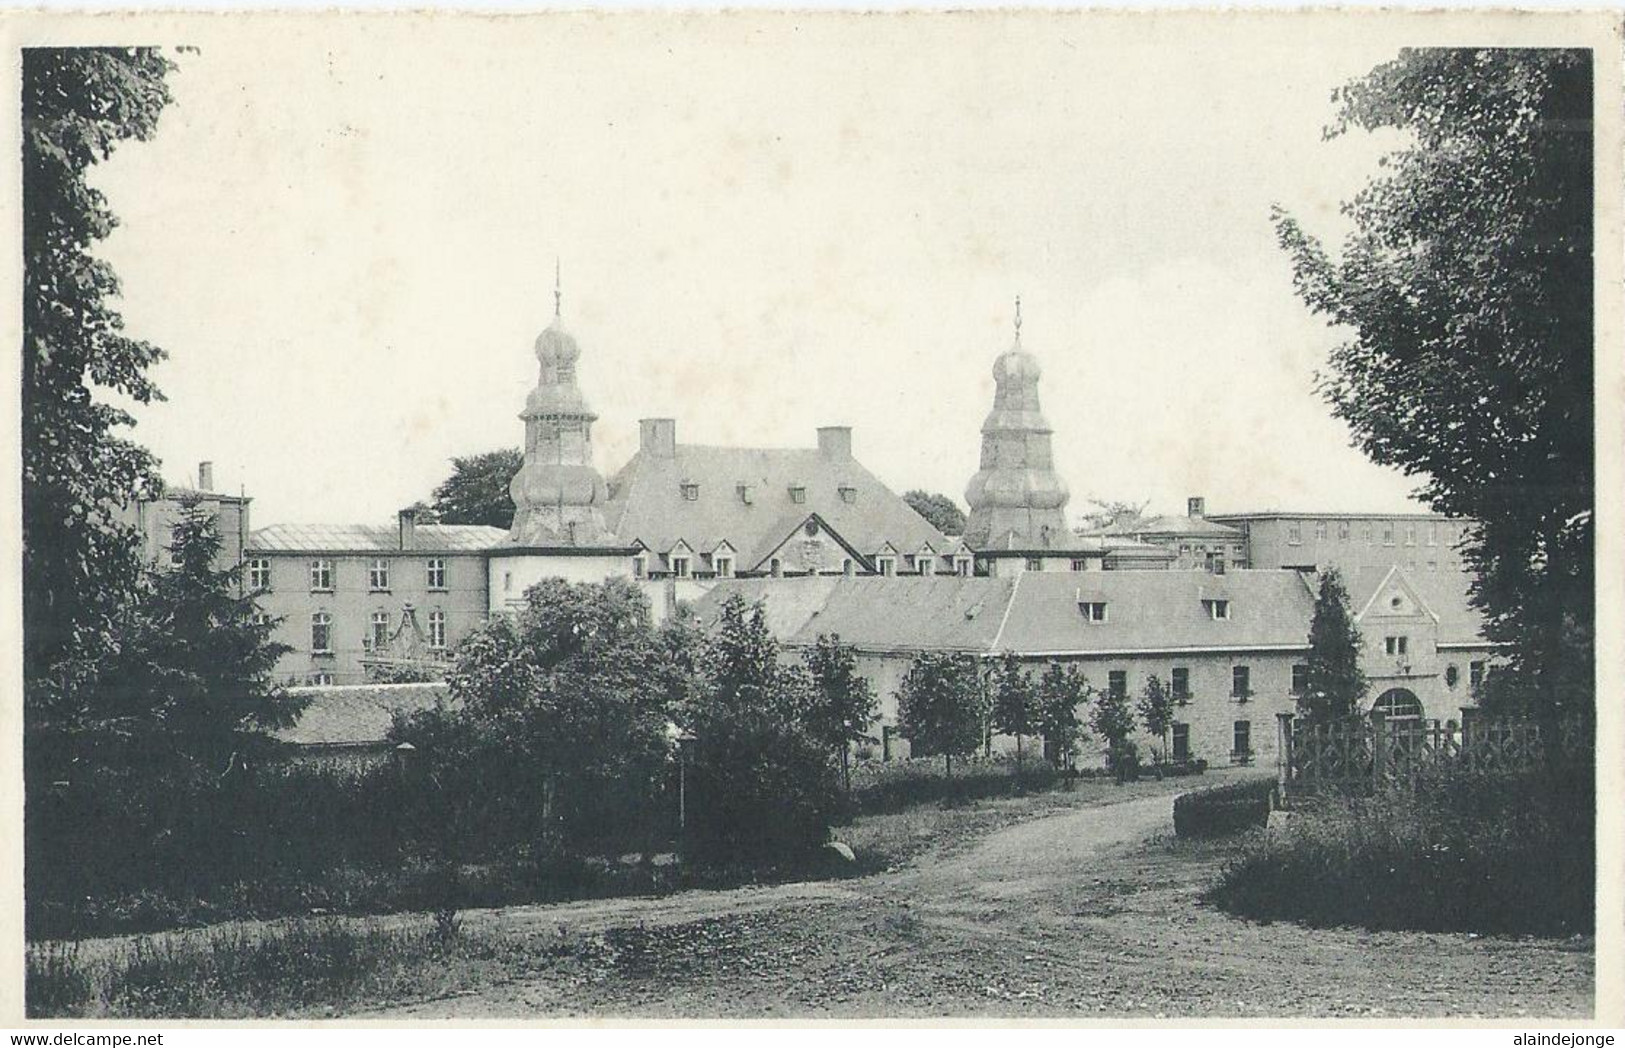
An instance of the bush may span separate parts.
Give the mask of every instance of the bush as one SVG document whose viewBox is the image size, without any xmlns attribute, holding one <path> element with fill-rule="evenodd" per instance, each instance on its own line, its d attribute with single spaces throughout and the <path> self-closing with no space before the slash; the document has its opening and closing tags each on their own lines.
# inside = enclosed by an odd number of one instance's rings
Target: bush
<svg viewBox="0 0 1625 1048">
<path fill-rule="evenodd" d="M 1176 835 L 1187 838 L 1220 836 L 1266 825 L 1276 780 L 1259 778 L 1208 787 L 1177 796 L 1174 803 L 1174 826 Z"/>
<path fill-rule="evenodd" d="M 956 802 L 1015 795 L 1020 792 L 1047 790 L 1061 781 L 1061 773 L 1048 761 L 1031 757 L 1019 763 L 1003 757 L 990 759 L 970 758 L 958 763 L 952 779 L 945 777 L 942 762 L 932 756 L 897 761 L 860 763 L 853 770 L 852 806 L 857 811 L 867 813 L 900 811 L 916 805 L 951 801 Z"/>
<path fill-rule="evenodd" d="M 1370 798 L 1328 799 L 1292 815 L 1284 829 L 1252 840 L 1209 894 L 1210 901 L 1231 912 L 1255 918 L 1297 920 L 1314 926 L 1359 925 L 1375 929 L 1455 930 L 1566 935 L 1590 930 L 1593 921 L 1595 835 L 1593 782 L 1588 769 L 1549 779 L 1543 773 L 1489 774 L 1452 771 L 1423 781 L 1414 789 L 1385 790 Z"/>
</svg>

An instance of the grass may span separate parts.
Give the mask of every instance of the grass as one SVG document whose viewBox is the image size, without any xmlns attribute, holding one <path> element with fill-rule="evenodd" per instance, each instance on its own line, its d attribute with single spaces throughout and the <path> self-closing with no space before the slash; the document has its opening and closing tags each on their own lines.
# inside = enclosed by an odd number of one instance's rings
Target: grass
<svg viewBox="0 0 1625 1048">
<path fill-rule="evenodd" d="M 77 944 L 49 943 L 28 947 L 26 997 L 29 1017 L 122 1018 L 230 1018 L 333 1014 L 390 1001 L 437 996 L 530 973 L 593 952 L 595 943 L 563 935 L 538 941 L 514 941 L 468 934 L 452 923 L 424 919 L 404 928 L 329 918 L 258 927 L 237 925 L 195 934 L 135 938 L 116 950 L 92 960 Z"/>
<path fill-rule="evenodd" d="M 1453 773 L 1367 798 L 1329 799 L 1293 814 L 1283 830 L 1254 833 L 1206 897 L 1220 908 L 1248 918 L 1293 920 L 1312 926 L 1354 925 L 1386 930 L 1470 931 L 1483 933 L 1565 935 L 1591 932 L 1594 901 L 1594 796 L 1588 769 L 1552 781 L 1541 774 L 1497 775 Z"/>
</svg>

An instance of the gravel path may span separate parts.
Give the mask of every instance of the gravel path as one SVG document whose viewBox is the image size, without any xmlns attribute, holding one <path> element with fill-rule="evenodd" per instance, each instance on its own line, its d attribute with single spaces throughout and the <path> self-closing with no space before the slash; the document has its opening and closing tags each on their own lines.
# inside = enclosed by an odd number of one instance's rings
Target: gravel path
<svg viewBox="0 0 1625 1048">
<path fill-rule="evenodd" d="M 1581 1017 L 1592 1013 L 1592 941 L 1485 939 L 1467 935 L 1318 930 L 1243 922 L 1199 904 L 1199 894 L 1217 872 L 1230 846 L 1191 844 L 1171 837 L 1171 796 L 1153 796 L 1036 819 L 995 832 L 974 846 L 925 857 L 904 870 L 858 879 L 502 910 L 466 915 L 469 929 L 521 938 L 584 936 L 599 946 L 577 960 L 477 992 L 381 1010 L 368 1018 L 503 1018 L 583 1016 L 730 1018 L 1252 1016 L 1394 1017 Z"/>
</svg>

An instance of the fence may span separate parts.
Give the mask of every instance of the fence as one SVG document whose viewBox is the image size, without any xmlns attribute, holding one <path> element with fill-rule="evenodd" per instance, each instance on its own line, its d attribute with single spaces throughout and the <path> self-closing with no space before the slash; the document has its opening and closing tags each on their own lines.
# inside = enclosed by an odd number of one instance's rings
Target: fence
<svg viewBox="0 0 1625 1048">
<path fill-rule="evenodd" d="M 1320 794 L 1363 795 L 1379 787 L 1411 783 L 1431 771 L 1448 767 L 1478 771 L 1513 771 L 1532 767 L 1542 760 L 1545 750 L 1541 724 L 1527 720 L 1489 720 L 1466 708 L 1462 721 L 1411 718 L 1390 720 L 1380 713 L 1333 722 L 1296 722 L 1293 713 L 1278 713 L 1278 786 L 1281 805 L 1290 806 L 1293 800 Z M 1589 724 L 1570 718 L 1559 723 L 1559 741 L 1567 760 L 1590 759 L 1593 742 Z"/>
</svg>

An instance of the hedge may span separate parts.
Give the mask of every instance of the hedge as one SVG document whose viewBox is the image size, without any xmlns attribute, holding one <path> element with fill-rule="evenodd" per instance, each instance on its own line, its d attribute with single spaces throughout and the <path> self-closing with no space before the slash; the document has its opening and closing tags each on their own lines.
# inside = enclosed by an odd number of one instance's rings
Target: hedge
<svg viewBox="0 0 1625 1048">
<path fill-rule="evenodd" d="M 1199 789 L 1176 797 L 1174 804 L 1174 825 L 1178 837 L 1208 837 L 1226 835 L 1266 824 L 1276 783 L 1274 779 L 1257 778 Z"/>
</svg>

